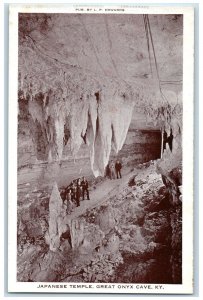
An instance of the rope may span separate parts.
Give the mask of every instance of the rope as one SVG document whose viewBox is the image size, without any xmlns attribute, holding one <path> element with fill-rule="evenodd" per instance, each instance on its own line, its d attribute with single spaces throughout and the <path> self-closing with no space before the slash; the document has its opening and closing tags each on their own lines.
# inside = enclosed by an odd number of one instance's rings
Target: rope
<svg viewBox="0 0 203 300">
<path fill-rule="evenodd" d="M 150 50 L 149 36 L 147 24 L 146 15 L 143 14 L 143 18 L 145 30 L 147 42 L 148 53 L 149 57 L 150 66 L 151 74 L 153 74 L 152 67 L 151 59 Z"/>
<path fill-rule="evenodd" d="M 169 103 L 167 99 L 163 93 L 162 90 L 161 86 L 161 82 L 159 74 L 158 65 L 156 55 L 153 39 L 152 34 L 151 28 L 148 15 L 144 15 L 144 18 L 146 23 L 147 29 L 149 33 L 150 38 L 153 52 L 154 59 L 156 71 L 156 73 L 159 85 L 159 89 L 162 97 L 165 102 L 169 105 Z"/>
<path fill-rule="evenodd" d="M 152 35 L 151 29 L 149 21 L 148 15 L 146 15 L 146 21 L 148 28 L 151 42 L 152 46 L 153 53 L 155 64 L 156 69 L 157 77 L 160 83 L 160 79 L 159 74 L 157 61 L 156 56 L 154 45 Z"/>
</svg>

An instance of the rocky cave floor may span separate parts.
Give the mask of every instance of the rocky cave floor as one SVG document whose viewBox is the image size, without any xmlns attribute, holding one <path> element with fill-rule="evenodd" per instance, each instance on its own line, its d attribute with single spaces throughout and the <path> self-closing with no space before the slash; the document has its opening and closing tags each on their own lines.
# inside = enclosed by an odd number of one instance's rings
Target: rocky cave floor
<svg viewBox="0 0 203 300">
<path fill-rule="evenodd" d="M 182 225 L 182 206 L 180 201 L 176 206 L 171 204 L 168 191 L 162 181 L 161 176 L 155 172 L 155 163 L 151 162 L 140 165 L 133 169 L 126 170 L 122 179 L 114 180 L 100 178 L 91 183 L 90 196 L 91 200 L 82 202 L 80 207 L 65 218 L 77 221 L 75 233 L 69 229 L 62 234 L 60 248 L 55 252 L 50 251 L 45 239 L 45 235 L 48 230 L 49 222 L 49 207 L 50 189 L 42 189 L 30 188 L 29 193 L 20 192 L 18 196 L 18 234 L 17 239 L 18 249 L 17 262 L 18 266 L 17 280 L 23 282 L 33 281 L 38 282 L 99 282 L 140 283 L 181 283 L 181 247 Z M 79 230 L 82 223 L 83 231 Z"/>
</svg>

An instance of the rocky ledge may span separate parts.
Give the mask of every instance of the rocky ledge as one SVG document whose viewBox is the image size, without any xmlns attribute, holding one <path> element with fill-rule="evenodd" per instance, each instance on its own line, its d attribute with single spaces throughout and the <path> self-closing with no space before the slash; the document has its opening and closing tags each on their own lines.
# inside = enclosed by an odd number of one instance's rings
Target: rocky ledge
<svg viewBox="0 0 203 300">
<path fill-rule="evenodd" d="M 79 210 L 75 209 L 69 216 L 65 214 L 63 204 L 56 183 L 53 188 L 52 193 L 44 191 L 32 191 L 28 197 L 19 202 L 18 213 L 18 281 L 55 282 L 94 282 L 169 283 L 181 283 L 182 219 L 182 208 L 181 195 L 179 195 L 176 202 L 172 201 L 171 193 L 171 185 L 167 186 L 163 183 L 161 175 L 156 172 L 157 167 L 155 162 L 151 161 L 150 163 L 143 164 L 125 174 L 123 178 L 114 183 L 107 179 L 97 183 L 95 190 L 104 188 L 104 184 L 112 187 L 108 195 L 101 198 L 84 201 Z M 94 198 L 94 188 L 91 194 Z"/>
</svg>

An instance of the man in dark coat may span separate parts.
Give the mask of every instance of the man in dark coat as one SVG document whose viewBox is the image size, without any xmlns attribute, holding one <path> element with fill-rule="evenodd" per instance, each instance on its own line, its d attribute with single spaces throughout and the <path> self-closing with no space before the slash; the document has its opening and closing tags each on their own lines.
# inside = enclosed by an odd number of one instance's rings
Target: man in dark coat
<svg viewBox="0 0 203 300">
<path fill-rule="evenodd" d="M 64 201 L 66 198 L 66 189 L 64 188 L 63 187 L 60 193 L 61 199 Z"/>
<path fill-rule="evenodd" d="M 76 203 L 77 207 L 80 206 L 80 198 L 82 194 L 82 189 L 81 180 L 79 179 L 77 180 L 76 193 Z"/>
<path fill-rule="evenodd" d="M 105 176 L 111 179 L 111 172 L 110 168 L 109 163 L 108 163 L 105 170 Z"/>
<path fill-rule="evenodd" d="M 77 207 L 80 206 L 80 200 L 81 192 L 80 187 L 81 186 L 77 185 L 76 190 L 76 205 Z"/>
<path fill-rule="evenodd" d="M 89 197 L 88 182 L 85 178 L 84 176 L 83 179 L 81 183 L 82 189 L 82 191 L 83 201 L 85 197 L 85 192 L 87 196 L 87 200 L 90 200 Z"/>
<path fill-rule="evenodd" d="M 71 188 L 71 200 L 75 202 L 76 202 L 76 197 L 77 187 L 74 183 Z"/>
<path fill-rule="evenodd" d="M 120 178 L 122 178 L 121 173 L 121 171 L 122 165 L 119 160 L 117 160 L 115 164 L 115 167 L 117 179 Z"/>
</svg>

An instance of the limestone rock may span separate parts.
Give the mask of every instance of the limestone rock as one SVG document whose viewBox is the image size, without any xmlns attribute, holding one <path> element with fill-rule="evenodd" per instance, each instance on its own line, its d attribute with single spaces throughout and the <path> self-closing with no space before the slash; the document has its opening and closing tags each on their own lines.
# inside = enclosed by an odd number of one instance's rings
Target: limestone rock
<svg viewBox="0 0 203 300">
<path fill-rule="evenodd" d="M 114 216 L 114 213 L 112 208 L 109 204 L 109 206 L 102 207 L 100 211 L 96 217 L 95 223 L 97 224 L 104 233 L 107 233 L 115 227 L 116 223 Z"/>
<path fill-rule="evenodd" d="M 18 241 L 19 245 L 18 254 L 18 277 L 19 281 L 37 281 L 97 282 L 152 282 L 176 283 L 181 281 L 181 263 L 182 211 L 181 204 L 174 206 L 161 205 L 167 198 L 166 188 L 163 184 L 160 175 L 156 174 L 154 165 L 149 165 L 136 171 L 136 186 L 128 186 L 127 180 L 121 189 L 114 195 L 97 206 L 72 219 L 64 218 L 64 207 L 56 184 L 54 185 L 49 204 L 49 229 L 46 233 L 46 240 L 51 250 L 50 252 L 44 242 L 43 235 L 46 228 L 45 220 L 38 219 L 41 229 L 39 237 L 34 223 L 23 220 L 18 223 Z M 179 173 L 173 173 L 174 180 L 179 180 Z M 34 218 L 36 211 L 33 205 L 32 209 Z M 41 217 L 41 213 L 37 212 L 37 216 Z M 41 239 L 39 243 L 37 237 Z"/>
<path fill-rule="evenodd" d="M 108 251 L 112 253 L 116 253 L 119 249 L 119 237 L 114 234 L 109 238 L 106 248 L 105 246 L 106 251 Z"/>
<path fill-rule="evenodd" d="M 55 251 L 60 248 L 60 237 L 63 231 L 66 229 L 62 227 L 63 223 L 61 219 L 62 218 L 64 213 L 63 208 L 63 202 L 60 196 L 60 194 L 56 183 L 54 183 L 53 189 L 51 195 L 49 203 L 49 228 L 47 236 L 47 240 L 49 241 L 50 250 Z"/>
<path fill-rule="evenodd" d="M 68 240 L 65 240 L 61 242 L 60 249 L 62 252 L 69 253 L 67 252 L 71 251 L 71 246 Z"/>
<path fill-rule="evenodd" d="M 95 250 L 98 246 L 101 246 L 103 238 L 104 238 L 104 234 L 97 225 L 92 224 L 87 227 L 85 227 L 84 236 L 82 244 L 79 249 L 80 253 L 85 253 L 89 254 Z"/>
<path fill-rule="evenodd" d="M 81 221 L 77 219 L 72 219 L 70 225 L 70 231 L 71 239 L 72 249 L 77 249 L 81 244 L 84 238 L 84 223 Z"/>
<path fill-rule="evenodd" d="M 102 244 L 102 241 L 104 237 L 104 234 L 100 229 L 98 225 L 90 224 L 85 224 L 84 220 L 77 219 L 73 219 L 70 224 L 70 229 L 71 241 L 73 250 L 77 249 L 80 253 L 85 254 L 91 253 L 98 246 Z"/>
</svg>

